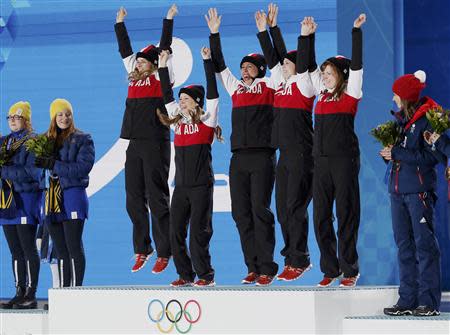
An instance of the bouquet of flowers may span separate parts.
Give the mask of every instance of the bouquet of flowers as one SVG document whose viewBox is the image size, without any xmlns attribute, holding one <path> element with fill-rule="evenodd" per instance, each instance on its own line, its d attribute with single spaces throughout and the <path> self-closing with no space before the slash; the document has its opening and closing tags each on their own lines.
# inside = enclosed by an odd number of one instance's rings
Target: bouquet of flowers
<svg viewBox="0 0 450 335">
<path fill-rule="evenodd" d="M 450 110 L 446 110 L 439 106 L 440 107 L 433 108 L 429 110 L 426 114 L 426 116 L 430 124 L 435 132 L 440 135 L 450 128 Z"/>
<path fill-rule="evenodd" d="M 11 158 L 9 154 L 6 149 L 6 145 L 2 145 L 0 148 L 0 167 L 6 164 L 10 159 Z"/>
<path fill-rule="evenodd" d="M 401 135 L 401 130 L 399 125 L 394 121 L 389 121 L 379 125 L 371 130 L 370 134 L 385 147 L 396 144 L 399 139 Z"/>
<path fill-rule="evenodd" d="M 32 152 L 37 157 L 48 157 L 53 155 L 55 147 L 55 142 L 49 138 L 46 134 L 42 134 L 35 137 L 28 139 L 25 143 L 26 150 Z"/>
</svg>

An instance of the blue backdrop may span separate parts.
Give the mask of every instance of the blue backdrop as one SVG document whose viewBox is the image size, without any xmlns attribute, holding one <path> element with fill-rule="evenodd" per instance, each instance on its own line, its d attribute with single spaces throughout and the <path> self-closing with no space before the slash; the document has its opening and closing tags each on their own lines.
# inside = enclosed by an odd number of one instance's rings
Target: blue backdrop
<svg viewBox="0 0 450 335">
<path fill-rule="evenodd" d="M 46 130 L 49 122 L 48 109 L 50 102 L 57 97 L 63 97 L 73 102 L 76 127 L 93 134 L 98 162 L 118 140 L 127 89 L 126 75 L 117 48 L 113 27 L 117 10 L 122 4 L 129 10 L 126 22 L 135 52 L 150 43 L 158 43 L 162 20 L 171 2 L 165 1 L 9 1 L 5 0 L 1 2 L 0 25 L 0 83 L 1 133 L 8 133 L 5 117 L 10 105 L 19 100 L 31 101 L 33 113 L 33 124 L 38 133 Z M 364 27 L 364 95 L 356 123 L 362 151 L 360 180 L 362 197 L 362 211 L 360 233 L 358 244 L 361 266 L 361 284 L 395 284 L 397 280 L 396 255 L 392 235 L 388 197 L 383 180 L 385 166 L 376 155 L 379 147 L 368 134 L 369 130 L 389 117 L 387 113 L 392 107 L 390 86 L 397 73 L 401 73 L 403 62 L 398 53 L 398 45 L 403 43 L 395 18 L 399 9 L 390 0 L 374 1 L 294 0 L 277 2 L 280 7 L 279 23 L 289 49 L 294 49 L 299 31 L 299 23 L 304 16 L 314 16 L 319 25 L 316 44 L 318 62 L 338 53 L 350 56 L 350 33 L 354 18 L 361 12 L 367 12 L 368 21 Z M 146 284 L 167 284 L 177 277 L 173 266 L 159 276 L 151 275 L 151 265 L 134 274 L 130 272 L 133 254 L 131 238 L 131 224 L 125 209 L 124 177 L 123 171 L 90 198 L 90 218 L 86 225 L 84 236 L 87 265 L 85 285 Z M 214 6 L 223 14 L 221 33 L 226 60 L 233 72 L 237 74 L 241 57 L 251 52 L 260 52 L 253 15 L 255 10 L 267 7 L 268 1 L 191 1 L 178 2 L 180 14 L 175 19 L 174 35 L 188 44 L 193 56 L 193 67 L 185 84 L 204 82 L 202 63 L 199 53 L 200 47 L 207 44 L 209 32 L 203 17 L 209 7 Z M 218 284 L 237 284 L 246 271 L 243 261 L 237 230 L 229 212 L 215 212 L 213 217 L 214 235 L 211 244 L 212 259 Z M 13 279 L 8 248 L 2 234 L 0 241 L 0 298 L 13 294 Z M 228 175 L 230 153 L 228 140 L 225 144 L 215 143 L 213 150 L 213 166 L 216 174 Z M 298 284 L 313 285 L 321 279 L 318 251 L 311 221 L 309 243 L 314 267 Z M 229 138 L 231 102 L 226 92 L 220 87 L 220 120 L 225 138 Z M 48 265 L 42 264 L 38 296 L 46 296 L 51 283 Z M 283 246 L 280 230 L 277 223 L 276 261 L 282 266 L 283 261 L 279 253 Z"/>
</svg>

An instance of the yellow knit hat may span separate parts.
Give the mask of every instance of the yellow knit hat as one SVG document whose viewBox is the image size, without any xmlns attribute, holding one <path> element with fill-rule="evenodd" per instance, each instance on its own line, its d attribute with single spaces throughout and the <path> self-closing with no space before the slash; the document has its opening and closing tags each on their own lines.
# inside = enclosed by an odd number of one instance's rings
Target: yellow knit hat
<svg viewBox="0 0 450 335">
<path fill-rule="evenodd" d="M 53 119 L 56 115 L 58 113 L 62 111 L 67 110 L 71 112 L 73 115 L 73 111 L 72 106 L 68 100 L 59 98 L 53 101 L 50 106 L 50 119 Z"/>
<path fill-rule="evenodd" d="M 19 101 L 10 107 L 8 114 L 9 116 L 16 115 L 21 116 L 25 119 L 29 121 L 31 120 L 31 107 L 29 102 L 25 101 Z"/>
</svg>

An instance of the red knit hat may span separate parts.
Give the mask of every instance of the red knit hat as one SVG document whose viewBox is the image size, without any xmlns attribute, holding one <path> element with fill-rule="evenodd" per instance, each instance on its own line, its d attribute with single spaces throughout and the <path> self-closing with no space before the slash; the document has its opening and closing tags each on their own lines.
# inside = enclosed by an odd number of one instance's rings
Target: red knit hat
<svg viewBox="0 0 450 335">
<path fill-rule="evenodd" d="M 412 74 L 407 74 L 400 77 L 396 79 L 392 87 L 392 91 L 402 99 L 405 100 L 414 102 L 419 100 L 420 95 L 421 91 L 425 88 L 426 74 L 423 70 L 419 70 Z"/>
</svg>

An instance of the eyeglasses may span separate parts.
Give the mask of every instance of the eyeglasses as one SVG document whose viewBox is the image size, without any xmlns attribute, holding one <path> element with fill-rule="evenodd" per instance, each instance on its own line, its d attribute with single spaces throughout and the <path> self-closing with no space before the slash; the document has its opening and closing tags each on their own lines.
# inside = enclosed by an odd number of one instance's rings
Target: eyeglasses
<svg viewBox="0 0 450 335">
<path fill-rule="evenodd" d="M 23 116 L 15 115 L 11 116 L 7 116 L 6 118 L 9 122 L 11 120 L 12 122 L 12 120 L 16 121 L 24 119 L 23 118 Z"/>
</svg>

